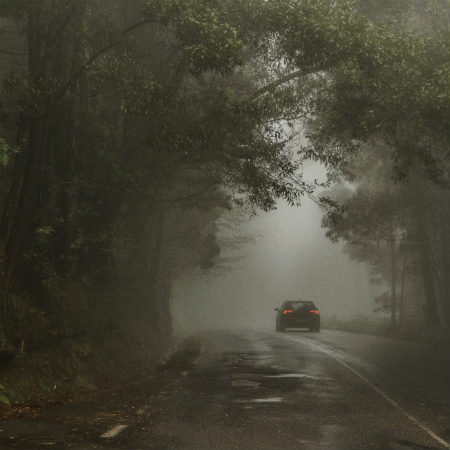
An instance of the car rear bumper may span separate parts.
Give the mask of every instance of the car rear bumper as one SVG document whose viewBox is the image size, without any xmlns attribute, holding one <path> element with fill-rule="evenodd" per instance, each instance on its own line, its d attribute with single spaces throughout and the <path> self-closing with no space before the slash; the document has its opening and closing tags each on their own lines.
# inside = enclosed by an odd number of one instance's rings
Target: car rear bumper
<svg viewBox="0 0 450 450">
<path fill-rule="evenodd" d="M 280 320 L 280 325 L 285 328 L 301 328 L 305 327 L 308 328 L 312 328 L 317 327 L 320 323 L 320 319 L 315 319 L 317 318 L 311 319 L 294 318 L 290 319 L 285 319 L 281 321 Z"/>
</svg>

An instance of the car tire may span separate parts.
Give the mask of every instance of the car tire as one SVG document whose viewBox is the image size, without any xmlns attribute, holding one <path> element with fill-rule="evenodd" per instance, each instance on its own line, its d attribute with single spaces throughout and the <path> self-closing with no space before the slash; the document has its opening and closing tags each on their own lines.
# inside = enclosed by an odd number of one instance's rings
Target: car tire
<svg viewBox="0 0 450 450">
<path fill-rule="evenodd" d="M 277 322 L 276 327 L 276 331 L 279 332 L 284 332 L 284 328 L 279 324 Z"/>
</svg>

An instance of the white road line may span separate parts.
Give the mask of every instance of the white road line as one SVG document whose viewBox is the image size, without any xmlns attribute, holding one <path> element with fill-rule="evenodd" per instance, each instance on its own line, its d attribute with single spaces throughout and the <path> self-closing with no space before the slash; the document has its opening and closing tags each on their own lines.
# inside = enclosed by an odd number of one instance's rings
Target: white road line
<svg viewBox="0 0 450 450">
<path fill-rule="evenodd" d="M 113 438 L 115 437 L 121 432 L 129 426 L 127 425 L 124 424 L 120 425 L 116 425 L 104 433 L 99 437 L 103 438 Z"/>
<path fill-rule="evenodd" d="M 437 435 L 430 429 L 416 418 L 411 415 L 394 400 L 378 387 L 364 376 L 340 358 L 332 351 L 322 344 L 319 344 L 315 342 L 309 341 L 308 344 L 316 348 L 329 356 L 352 372 L 355 375 L 363 381 L 395 408 L 408 418 L 412 422 L 424 431 L 431 437 L 441 444 L 446 448 L 450 448 L 449 443 Z M 298 340 L 287 338 L 298 343 Z"/>
</svg>

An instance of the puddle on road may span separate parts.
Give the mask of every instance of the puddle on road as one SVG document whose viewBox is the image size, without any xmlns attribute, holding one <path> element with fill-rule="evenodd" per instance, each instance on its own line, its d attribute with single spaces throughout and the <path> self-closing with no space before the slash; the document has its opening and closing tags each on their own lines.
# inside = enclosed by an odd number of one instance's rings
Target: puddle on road
<svg viewBox="0 0 450 450">
<path fill-rule="evenodd" d="M 326 378 L 313 376 L 305 374 L 299 373 L 287 373 L 287 374 L 267 375 L 264 377 L 269 378 L 303 378 L 319 380 L 324 379 L 329 379 L 331 378 Z"/>
<path fill-rule="evenodd" d="M 257 373 L 243 372 L 241 373 L 235 373 L 231 374 L 231 377 L 234 379 L 238 378 L 239 379 L 257 378 L 261 378 L 261 375 Z"/>
<path fill-rule="evenodd" d="M 267 398 L 261 398 L 245 400 L 239 400 L 236 402 L 243 403 L 279 403 L 284 401 L 284 399 L 280 397 L 271 397 Z"/>
<path fill-rule="evenodd" d="M 232 379 L 254 379 L 271 378 L 275 379 L 292 378 L 297 378 L 301 379 L 301 378 L 317 380 L 332 380 L 332 378 L 314 376 L 302 373 L 278 373 L 267 375 L 260 373 L 243 372 L 239 373 L 240 372 L 231 374 Z"/>
<path fill-rule="evenodd" d="M 262 384 L 259 382 L 252 381 L 245 379 L 238 379 L 236 380 L 232 380 L 232 387 L 246 387 L 257 388 Z"/>
</svg>

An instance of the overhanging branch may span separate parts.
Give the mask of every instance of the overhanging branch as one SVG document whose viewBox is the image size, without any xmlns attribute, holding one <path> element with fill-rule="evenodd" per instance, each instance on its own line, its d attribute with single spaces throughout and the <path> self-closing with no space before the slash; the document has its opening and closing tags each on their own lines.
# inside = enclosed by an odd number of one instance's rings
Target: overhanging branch
<svg viewBox="0 0 450 450">
<path fill-rule="evenodd" d="M 152 22 L 153 19 L 148 18 L 132 25 L 129 27 L 121 31 L 116 39 L 93 54 L 82 66 L 79 70 L 75 72 L 69 80 L 61 89 L 54 98 L 51 106 L 55 105 L 66 93 L 75 83 L 90 67 L 96 60 L 120 43 L 125 36 L 131 32 L 142 26 Z"/>
<path fill-rule="evenodd" d="M 171 198 L 166 198 L 156 197 L 156 200 L 162 201 L 175 202 L 183 201 L 188 200 L 201 195 L 205 193 L 211 188 L 215 186 L 220 185 L 220 181 L 214 181 L 203 188 L 197 191 L 187 195 L 179 197 Z"/>
<path fill-rule="evenodd" d="M 255 100 L 262 95 L 275 89 L 279 86 L 290 81 L 313 73 L 313 71 L 309 71 L 297 70 L 279 78 L 255 91 L 251 96 L 251 100 Z"/>
</svg>

